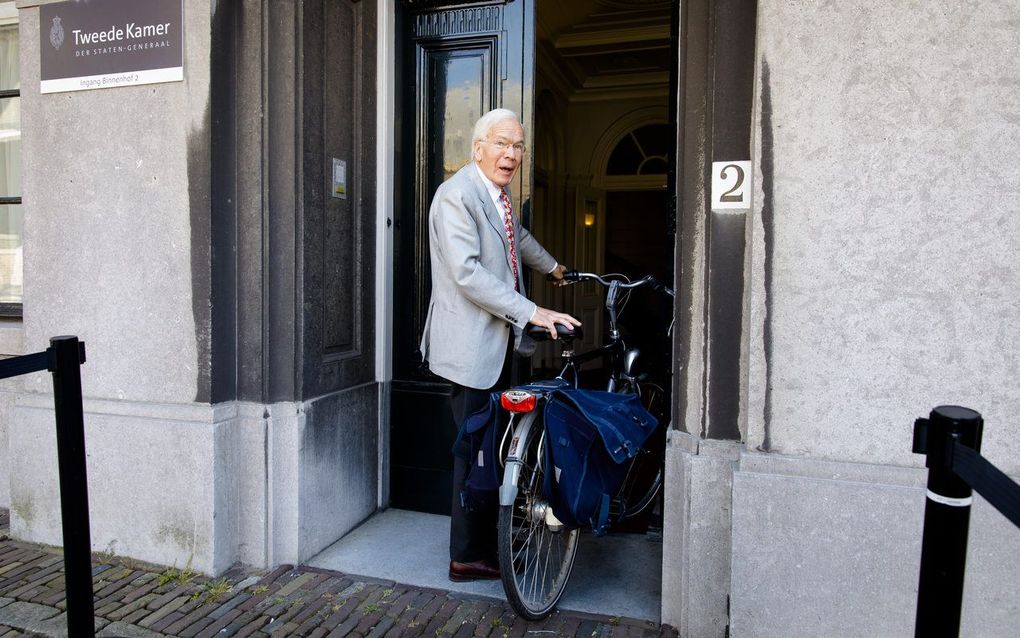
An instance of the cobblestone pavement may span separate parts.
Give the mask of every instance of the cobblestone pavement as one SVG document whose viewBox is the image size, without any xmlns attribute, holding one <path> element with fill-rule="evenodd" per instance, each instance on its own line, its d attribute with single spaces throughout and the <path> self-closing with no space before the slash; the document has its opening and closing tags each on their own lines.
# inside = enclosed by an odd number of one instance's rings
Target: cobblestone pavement
<svg viewBox="0 0 1020 638">
<path fill-rule="evenodd" d="M 676 636 L 675 629 L 638 620 L 565 612 L 533 624 L 517 617 L 505 602 L 467 597 L 442 590 L 413 587 L 392 582 L 348 576 L 342 573 L 304 567 L 282 566 L 272 571 L 236 567 L 216 579 L 198 575 L 185 568 L 167 568 L 104 555 L 93 555 L 93 579 L 96 635 L 134 637 L 171 636 L 207 638 L 215 637 L 356 636 L 367 638 L 391 637 L 520 638 L 526 636 L 645 637 Z M 63 560 L 61 550 L 9 539 L 9 512 L 0 509 L 0 638 L 19 636 L 67 636 Z"/>
</svg>

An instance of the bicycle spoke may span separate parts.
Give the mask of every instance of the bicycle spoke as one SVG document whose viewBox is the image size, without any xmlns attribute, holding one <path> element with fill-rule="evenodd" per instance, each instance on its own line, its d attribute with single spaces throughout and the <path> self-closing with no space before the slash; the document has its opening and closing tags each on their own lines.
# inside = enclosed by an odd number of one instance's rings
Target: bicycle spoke
<svg viewBox="0 0 1020 638">
<path fill-rule="evenodd" d="M 552 540 L 550 537 L 549 542 L 549 548 L 545 555 L 546 556 L 545 563 L 539 571 L 542 579 L 544 590 L 549 578 L 549 574 L 550 566 L 549 562 L 552 551 Z M 544 535 L 548 535 L 549 531 L 546 531 Z"/>
</svg>

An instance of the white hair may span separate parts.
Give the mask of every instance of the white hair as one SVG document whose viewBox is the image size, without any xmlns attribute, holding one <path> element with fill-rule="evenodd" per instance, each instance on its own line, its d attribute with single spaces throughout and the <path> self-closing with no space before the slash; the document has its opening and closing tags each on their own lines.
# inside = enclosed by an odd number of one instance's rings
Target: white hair
<svg viewBox="0 0 1020 638">
<path fill-rule="evenodd" d="M 512 120 L 523 129 L 523 127 L 517 115 L 514 111 L 503 108 L 498 108 L 489 111 L 480 117 L 474 125 L 472 141 L 475 142 L 485 140 L 492 127 L 505 120 Z"/>
</svg>

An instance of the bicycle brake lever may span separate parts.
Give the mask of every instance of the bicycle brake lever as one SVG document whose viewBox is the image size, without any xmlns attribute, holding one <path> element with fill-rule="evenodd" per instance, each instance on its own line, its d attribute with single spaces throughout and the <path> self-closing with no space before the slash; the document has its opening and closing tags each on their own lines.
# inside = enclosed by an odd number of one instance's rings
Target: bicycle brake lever
<svg viewBox="0 0 1020 638">
<path fill-rule="evenodd" d="M 616 280 L 612 280 L 609 285 L 606 297 L 606 308 L 613 309 L 615 307 L 619 293 L 619 281 Z"/>
</svg>

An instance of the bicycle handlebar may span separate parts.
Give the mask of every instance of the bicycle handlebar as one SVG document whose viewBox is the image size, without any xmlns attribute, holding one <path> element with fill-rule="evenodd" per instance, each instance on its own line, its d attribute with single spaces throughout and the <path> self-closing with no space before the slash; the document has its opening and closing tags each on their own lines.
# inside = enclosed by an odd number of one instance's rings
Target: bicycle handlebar
<svg viewBox="0 0 1020 638">
<path fill-rule="evenodd" d="M 563 280 L 573 283 L 584 281 L 595 281 L 604 286 L 608 287 L 615 283 L 618 288 L 631 289 L 643 286 L 650 286 L 653 290 L 665 293 L 671 297 L 675 296 L 674 290 L 658 281 L 654 276 L 647 275 L 633 282 L 626 282 L 615 279 L 610 279 L 605 276 L 596 274 L 571 270 L 567 271 L 563 274 Z M 546 276 L 548 280 L 556 279 L 550 274 Z"/>
</svg>

